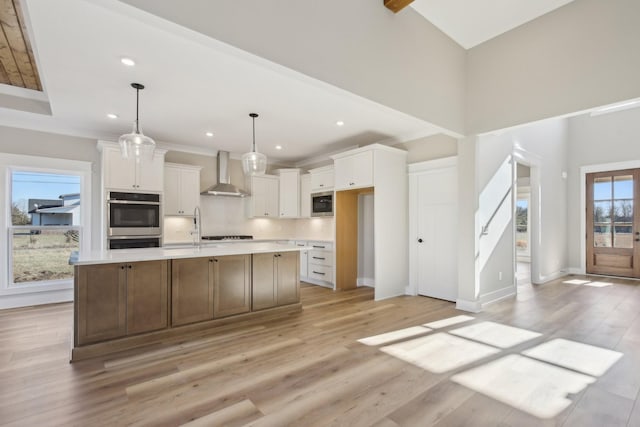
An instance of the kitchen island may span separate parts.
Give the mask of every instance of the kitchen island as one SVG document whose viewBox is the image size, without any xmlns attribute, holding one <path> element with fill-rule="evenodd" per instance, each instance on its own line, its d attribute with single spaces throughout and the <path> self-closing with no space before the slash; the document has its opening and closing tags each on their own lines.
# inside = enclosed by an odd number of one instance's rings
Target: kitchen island
<svg viewBox="0 0 640 427">
<path fill-rule="evenodd" d="M 71 361 L 103 355 L 131 348 L 149 345 L 237 321 L 300 311 L 299 290 L 299 252 L 311 248 L 282 243 L 261 242 L 257 243 L 221 243 L 182 247 L 108 250 L 73 254 L 69 262 L 74 265 L 74 333 Z"/>
</svg>

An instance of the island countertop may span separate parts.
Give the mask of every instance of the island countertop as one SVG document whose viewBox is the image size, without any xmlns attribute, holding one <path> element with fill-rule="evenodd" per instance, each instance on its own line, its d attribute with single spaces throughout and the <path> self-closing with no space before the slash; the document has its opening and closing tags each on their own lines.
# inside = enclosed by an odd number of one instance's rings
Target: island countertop
<svg viewBox="0 0 640 427">
<path fill-rule="evenodd" d="M 73 252 L 69 260 L 70 265 L 84 265 L 147 261 L 168 259 L 191 258 L 232 255 L 311 250 L 312 246 L 298 246 L 294 244 L 270 242 L 234 243 L 221 242 L 213 244 L 204 244 L 197 246 L 188 246 L 133 249 L 105 250 L 81 252 Z"/>
</svg>

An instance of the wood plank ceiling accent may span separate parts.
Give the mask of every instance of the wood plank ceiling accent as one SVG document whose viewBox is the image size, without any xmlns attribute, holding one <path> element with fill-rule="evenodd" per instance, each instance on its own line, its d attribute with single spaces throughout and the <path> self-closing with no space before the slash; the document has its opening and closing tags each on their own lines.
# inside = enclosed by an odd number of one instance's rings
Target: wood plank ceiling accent
<svg viewBox="0 0 640 427">
<path fill-rule="evenodd" d="M 42 91 L 42 87 L 28 34 L 22 9 L 19 0 L 0 0 L 0 83 L 34 90 Z"/>
<path fill-rule="evenodd" d="M 413 0 L 384 0 L 384 5 L 389 9 L 395 13 L 397 13 L 405 7 L 409 5 L 409 4 L 413 2 Z"/>
</svg>

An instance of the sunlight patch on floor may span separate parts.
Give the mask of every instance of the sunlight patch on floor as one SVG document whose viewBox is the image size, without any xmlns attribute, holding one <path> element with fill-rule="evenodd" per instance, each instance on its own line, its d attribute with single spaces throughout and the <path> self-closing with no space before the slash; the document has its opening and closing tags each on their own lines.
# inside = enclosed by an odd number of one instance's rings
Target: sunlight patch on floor
<svg viewBox="0 0 640 427">
<path fill-rule="evenodd" d="M 568 280 L 561 282 L 565 284 L 582 285 L 590 282 L 589 280 L 571 279 L 573 280 Z"/>
<path fill-rule="evenodd" d="M 498 349 L 452 336 L 444 333 L 438 333 L 426 336 L 380 348 L 383 352 L 434 373 L 443 373 L 477 361 L 485 357 L 499 353 Z"/>
<path fill-rule="evenodd" d="M 540 418 L 551 418 L 557 415 L 573 402 L 566 395 L 579 393 L 596 380 L 591 377 L 514 354 L 499 359 L 453 376 L 452 381 Z"/>
<path fill-rule="evenodd" d="M 457 316 L 440 320 L 424 324 L 424 326 L 435 329 L 443 328 L 449 326 L 469 321 L 475 318 L 470 316 L 464 315 Z"/>
<path fill-rule="evenodd" d="M 501 348 L 506 348 L 511 347 L 541 336 L 541 334 L 536 332 L 488 321 L 485 321 L 449 331 L 450 334 L 470 339 Z"/>
<path fill-rule="evenodd" d="M 416 326 L 407 328 L 360 339 L 357 341 L 363 344 L 370 346 L 374 346 L 386 344 L 391 342 L 424 334 L 433 330 L 422 326 Z"/>
<path fill-rule="evenodd" d="M 593 282 L 585 283 L 584 286 L 599 287 L 606 287 L 611 286 L 614 284 L 609 282 L 605 282 L 595 281 L 597 282 Z"/>
<path fill-rule="evenodd" d="M 614 364 L 621 358 L 623 354 L 618 352 L 585 344 L 563 339 L 554 339 L 522 352 L 524 355 L 571 369 L 590 375 L 597 376 L 601 376 Z"/>
</svg>

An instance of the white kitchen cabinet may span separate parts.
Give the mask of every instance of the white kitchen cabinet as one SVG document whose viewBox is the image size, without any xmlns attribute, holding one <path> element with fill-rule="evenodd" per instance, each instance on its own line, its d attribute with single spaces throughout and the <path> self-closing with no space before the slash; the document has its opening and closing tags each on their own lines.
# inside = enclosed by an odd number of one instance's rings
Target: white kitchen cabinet
<svg viewBox="0 0 640 427">
<path fill-rule="evenodd" d="M 279 218 L 296 218 L 300 216 L 300 169 L 278 169 L 276 172 L 279 178 Z"/>
<path fill-rule="evenodd" d="M 306 278 L 308 275 L 308 251 L 304 250 L 306 251 L 300 251 L 300 274 L 301 278 Z M 295 244 L 302 247 L 307 246 L 307 242 L 305 241 L 296 241 Z"/>
<path fill-rule="evenodd" d="M 320 168 L 312 169 L 309 171 L 311 175 L 311 192 L 315 192 L 332 190 L 334 187 L 334 166 L 326 166 Z"/>
<path fill-rule="evenodd" d="M 305 174 L 300 176 L 300 218 L 307 218 L 311 217 L 311 174 Z"/>
<path fill-rule="evenodd" d="M 335 188 L 337 191 L 342 190 L 369 187 L 374 186 L 373 171 L 373 151 L 369 150 L 342 157 L 336 158 L 334 162 L 335 176 Z"/>
<path fill-rule="evenodd" d="M 134 158 L 123 159 L 120 153 L 120 149 L 118 145 L 114 143 L 99 142 L 98 147 L 102 152 L 103 188 L 113 190 L 157 192 L 163 192 L 164 157 L 167 150 L 156 149 L 152 161 L 141 160 L 138 163 Z"/>
<path fill-rule="evenodd" d="M 252 176 L 248 178 L 248 185 L 251 195 L 248 199 L 247 204 L 247 211 L 248 217 L 256 217 L 279 218 L 279 177 L 271 175 L 261 175 L 259 176 Z"/>
<path fill-rule="evenodd" d="M 333 279 L 333 260 L 334 256 L 333 247 L 333 243 L 322 241 L 308 241 L 306 246 L 312 246 L 313 249 L 309 250 L 307 254 L 307 275 L 303 278 L 306 282 L 329 287 L 333 287 L 334 280 Z"/>
<path fill-rule="evenodd" d="M 200 191 L 200 171 L 201 167 L 197 166 L 175 164 L 171 163 L 165 163 L 164 172 L 164 215 L 175 216 L 186 215 L 191 217 L 194 213 L 195 207 L 199 205 Z"/>
</svg>

